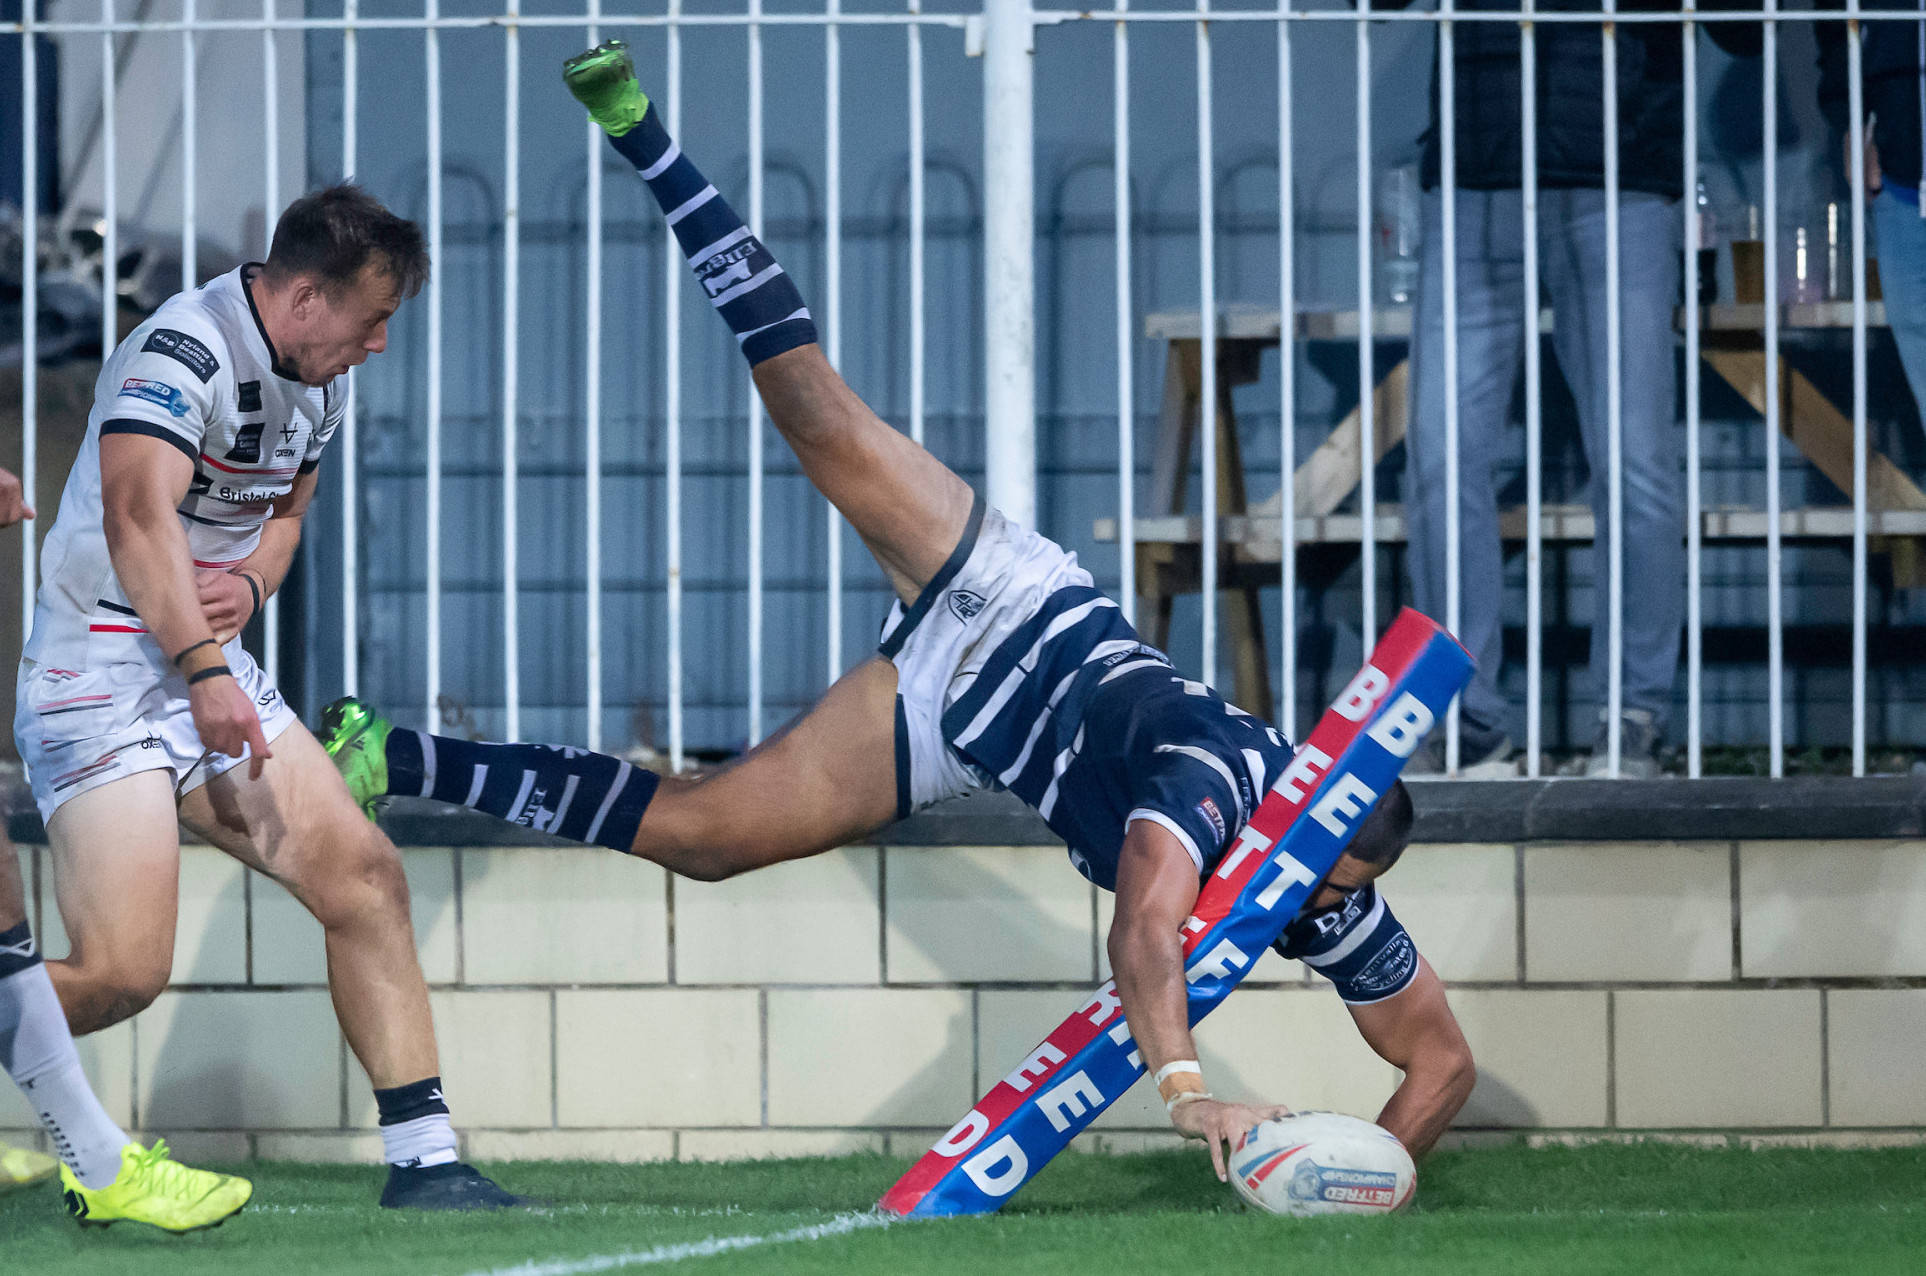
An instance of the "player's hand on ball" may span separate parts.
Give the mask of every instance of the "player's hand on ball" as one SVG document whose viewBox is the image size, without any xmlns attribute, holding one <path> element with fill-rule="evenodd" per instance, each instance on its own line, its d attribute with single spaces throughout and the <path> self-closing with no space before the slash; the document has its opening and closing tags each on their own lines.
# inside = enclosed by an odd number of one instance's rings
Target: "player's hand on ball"
<svg viewBox="0 0 1926 1276">
<path fill-rule="evenodd" d="M 246 579 L 234 572 L 216 569 L 196 569 L 196 582 L 198 598 L 204 615 L 219 642 L 224 644 L 238 634 L 251 618 L 254 610 L 253 593 Z"/>
<path fill-rule="evenodd" d="M 1172 1125 L 1187 1138 L 1204 1140 L 1209 1148 L 1214 1170 L 1220 1181 L 1228 1181 L 1227 1170 L 1229 1151 L 1241 1136 L 1263 1121 L 1290 1114 L 1290 1109 L 1282 1105 L 1255 1105 L 1222 1102 L 1211 1099 L 1201 1099 L 1179 1105 L 1171 1114 Z"/>
<path fill-rule="evenodd" d="M 192 717 L 204 748 L 229 757 L 240 757 L 244 749 L 251 749 L 249 777 L 258 780 L 264 769 L 265 760 L 271 756 L 254 703 L 233 676 L 223 675 L 209 678 L 190 685 L 189 694 Z"/>
<path fill-rule="evenodd" d="M 10 527 L 24 519 L 33 519 L 36 511 L 25 503 L 22 482 L 15 474 L 0 467 L 0 528 Z"/>
</svg>

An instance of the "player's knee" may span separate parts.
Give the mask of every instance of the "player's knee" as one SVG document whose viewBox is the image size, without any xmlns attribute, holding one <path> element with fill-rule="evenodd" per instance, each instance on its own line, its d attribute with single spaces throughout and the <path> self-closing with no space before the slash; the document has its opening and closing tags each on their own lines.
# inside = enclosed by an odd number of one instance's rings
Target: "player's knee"
<svg viewBox="0 0 1926 1276">
<path fill-rule="evenodd" d="M 170 973 L 168 960 L 127 957 L 110 963 L 70 966 L 74 978 L 62 981 L 73 991 L 69 1013 L 73 1032 L 82 1034 L 103 1030 L 133 1017 L 149 1006 L 166 986 Z"/>
<path fill-rule="evenodd" d="M 371 825 L 344 842 L 337 857 L 333 857 L 319 881 L 309 883 L 301 894 L 305 903 L 324 927 L 340 927 L 371 916 L 407 916 L 410 900 L 408 885 L 400 854 L 393 844 Z"/>
</svg>

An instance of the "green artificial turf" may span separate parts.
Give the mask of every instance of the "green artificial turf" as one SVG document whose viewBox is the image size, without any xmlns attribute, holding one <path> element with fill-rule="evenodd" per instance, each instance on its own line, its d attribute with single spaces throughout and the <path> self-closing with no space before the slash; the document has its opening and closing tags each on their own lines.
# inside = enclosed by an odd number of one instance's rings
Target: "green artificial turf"
<svg viewBox="0 0 1926 1276">
<path fill-rule="evenodd" d="M 544 1211 L 482 1216 L 403 1216 L 374 1207 L 380 1174 L 374 1168 L 274 1164 L 246 1167 L 258 1190 L 246 1214 L 211 1232 L 176 1238 L 128 1225 L 83 1233 L 63 1216 L 56 1191 L 41 1189 L 0 1197 L 0 1270 L 24 1276 L 207 1273 L 405 1272 L 433 1276 L 518 1268 L 528 1276 L 650 1267 L 713 1272 L 885 1273 L 912 1272 L 1210 1272 L 1236 1269 L 1389 1273 L 1842 1272 L 1918 1270 L 1926 1249 L 1926 1148 L 1853 1151 L 1708 1149 L 1648 1144 L 1536 1149 L 1515 1146 L 1440 1153 L 1423 1166 L 1417 1208 L 1392 1219 L 1286 1220 L 1245 1212 L 1209 1174 L 1200 1151 L 1116 1157 L 1062 1156 L 996 1217 L 913 1222 L 752 1245 L 709 1256 L 687 1257 L 672 1247 L 729 1238 L 763 1238 L 831 1223 L 867 1209 L 908 1163 L 874 1156 L 719 1165 L 528 1163 L 490 1167 L 507 1187 L 552 1201 Z"/>
</svg>

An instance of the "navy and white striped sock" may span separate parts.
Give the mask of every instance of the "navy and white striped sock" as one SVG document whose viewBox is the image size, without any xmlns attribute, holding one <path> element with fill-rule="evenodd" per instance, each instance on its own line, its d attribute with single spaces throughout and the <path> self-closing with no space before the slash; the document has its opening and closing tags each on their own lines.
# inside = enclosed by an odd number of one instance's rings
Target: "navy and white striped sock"
<svg viewBox="0 0 1926 1276">
<path fill-rule="evenodd" d="M 636 167 L 660 205 L 696 277 L 711 302 L 732 329 L 751 367 L 784 352 L 818 340 L 817 331 L 801 294 L 775 258 L 668 135 L 653 102 L 641 122 L 610 144 Z"/>
<path fill-rule="evenodd" d="M 637 829 L 659 785 L 660 776 L 613 757 L 565 746 L 490 743 L 461 740 L 395 727 L 390 731 L 385 749 L 390 795 L 419 796 L 462 806 L 565 839 L 631 853 Z"/>
</svg>

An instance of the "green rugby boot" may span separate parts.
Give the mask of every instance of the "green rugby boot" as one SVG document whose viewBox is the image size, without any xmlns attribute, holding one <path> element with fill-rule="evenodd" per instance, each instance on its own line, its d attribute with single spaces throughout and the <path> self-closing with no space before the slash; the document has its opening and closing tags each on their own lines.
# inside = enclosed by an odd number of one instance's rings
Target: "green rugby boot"
<svg viewBox="0 0 1926 1276">
<path fill-rule="evenodd" d="M 326 706 L 317 736 L 343 778 L 353 798 L 370 820 L 375 820 L 377 801 L 388 793 L 388 781 L 385 748 L 392 725 L 371 706 L 349 695 Z"/>
<path fill-rule="evenodd" d="M 99 1189 L 86 1189 L 66 1165 L 60 1167 L 66 1205 L 71 1216 L 83 1227 L 104 1227 L 120 1221 L 139 1222 L 178 1234 L 217 1226 L 242 1209 L 251 1197 L 253 1187 L 248 1179 L 191 1168 L 171 1159 L 165 1140 L 158 1140 L 150 1150 L 132 1142 L 123 1148 L 121 1170 L 112 1184 Z"/>
<path fill-rule="evenodd" d="M 649 100 L 639 87 L 625 41 L 611 39 L 566 61 L 563 70 L 564 83 L 573 96 L 586 107 L 593 121 L 612 137 L 621 137 L 638 125 L 648 110 Z"/>
</svg>

